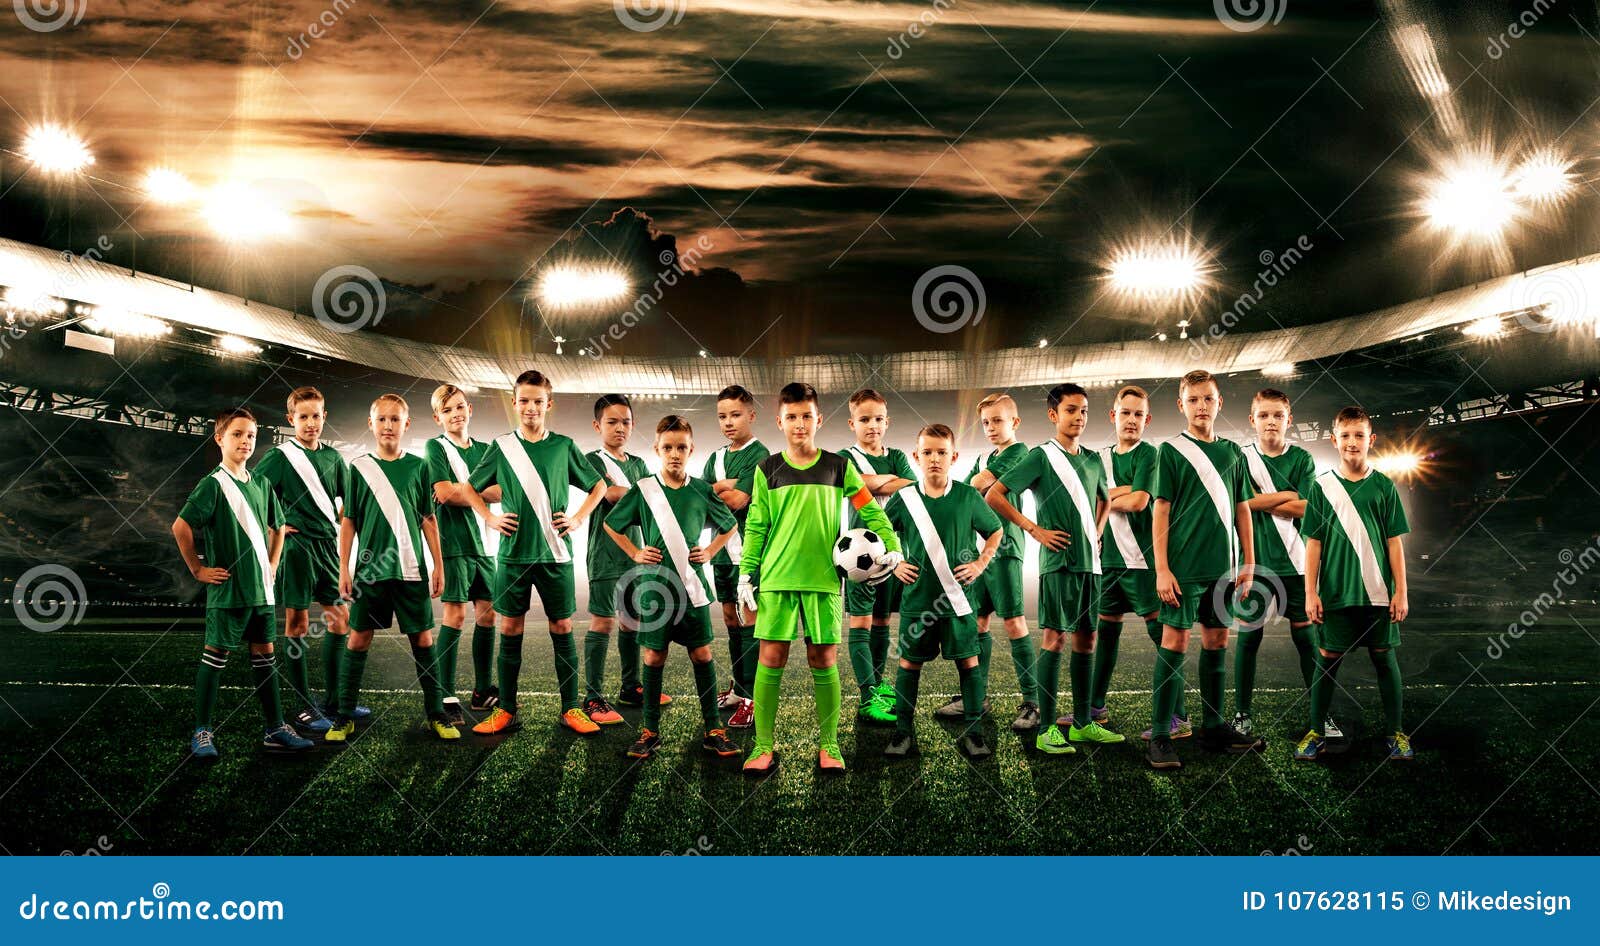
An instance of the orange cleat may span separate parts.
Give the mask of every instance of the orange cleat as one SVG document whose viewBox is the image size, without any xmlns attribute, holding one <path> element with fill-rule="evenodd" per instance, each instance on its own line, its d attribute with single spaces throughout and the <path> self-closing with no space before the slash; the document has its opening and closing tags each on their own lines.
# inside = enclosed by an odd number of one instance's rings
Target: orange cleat
<svg viewBox="0 0 1600 946">
<path fill-rule="evenodd" d="M 600 727 L 587 715 L 580 709 L 575 708 L 564 711 L 560 718 L 560 723 L 579 735 L 590 735 L 599 731 Z"/>
<path fill-rule="evenodd" d="M 607 701 L 603 698 L 591 698 L 584 703 L 583 711 L 593 722 L 602 726 L 619 724 L 624 721 L 622 715 Z"/>
<path fill-rule="evenodd" d="M 502 709 L 497 706 L 493 710 L 489 718 L 475 725 L 471 730 L 475 733 L 481 735 L 491 735 L 508 734 L 521 729 L 521 724 L 517 716 Z"/>
<path fill-rule="evenodd" d="M 778 763 L 778 755 L 771 749 L 755 751 L 744 763 L 742 770 L 746 775 L 759 776 L 765 775 L 775 770 Z"/>
<path fill-rule="evenodd" d="M 837 747 L 824 747 L 819 750 L 818 763 L 818 769 L 823 772 L 833 774 L 842 774 L 845 770 L 845 766 L 839 757 L 840 753 Z"/>
</svg>

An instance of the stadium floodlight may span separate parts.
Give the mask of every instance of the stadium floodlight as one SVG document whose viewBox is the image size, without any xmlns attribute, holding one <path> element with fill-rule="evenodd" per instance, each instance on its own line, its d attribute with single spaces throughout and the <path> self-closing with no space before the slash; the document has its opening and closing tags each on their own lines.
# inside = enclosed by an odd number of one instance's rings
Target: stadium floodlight
<svg viewBox="0 0 1600 946">
<path fill-rule="evenodd" d="M 1427 459 L 1422 453 L 1411 450 L 1402 450 L 1395 452 L 1373 456 L 1369 462 L 1372 467 L 1390 478 L 1403 480 L 1418 475 Z"/>
<path fill-rule="evenodd" d="M 553 309 L 567 309 L 600 306 L 619 301 L 630 292 L 630 284 L 626 274 L 615 268 L 591 266 L 555 266 L 546 270 L 540 278 L 536 289 L 540 303 Z"/>
<path fill-rule="evenodd" d="M 1458 154 L 1444 161 L 1425 184 L 1421 208 L 1431 226 L 1465 239 L 1493 240 L 1515 221 L 1520 211 L 1511 175 L 1500 161 L 1480 150 Z"/>
<path fill-rule="evenodd" d="M 187 203 L 195 197 L 196 190 L 193 184 L 181 173 L 167 167 L 156 167 L 149 170 L 144 178 L 143 189 L 147 196 L 156 203 L 174 205 Z"/>
<path fill-rule="evenodd" d="M 1122 295 L 1137 300 L 1188 299 L 1207 286 L 1211 269 L 1202 253 L 1184 241 L 1148 242 L 1142 241 L 1115 249 L 1104 266 L 1111 288 Z"/>
<path fill-rule="evenodd" d="M 258 354 L 263 350 L 262 346 L 233 335 L 223 335 L 218 338 L 217 342 L 218 348 L 229 354 L 244 355 Z"/>
<path fill-rule="evenodd" d="M 1265 378 L 1284 379 L 1294 378 L 1298 373 L 1294 362 L 1284 362 L 1266 366 L 1261 369 L 1261 373 Z"/>
<path fill-rule="evenodd" d="M 705 349 L 699 349 L 698 352 L 699 357 L 703 359 L 708 357 L 708 351 Z"/>
<path fill-rule="evenodd" d="M 79 172 L 94 162 L 94 157 L 82 139 L 64 127 L 52 124 L 44 124 L 29 129 L 22 144 L 22 154 L 31 163 L 46 173 L 57 174 L 69 174 Z"/>
<path fill-rule="evenodd" d="M 1501 318 L 1497 316 L 1485 316 L 1465 325 L 1461 330 L 1463 334 L 1469 337 L 1483 339 L 1490 339 L 1498 337 L 1505 333 L 1505 328 Z"/>
<path fill-rule="evenodd" d="M 563 355 L 563 345 L 567 340 L 564 336 L 558 335 L 554 335 L 553 339 L 555 343 L 555 355 Z M 580 349 L 580 354 L 582 353 Z"/>
<path fill-rule="evenodd" d="M 226 182 L 207 192 L 201 212 L 208 226 L 218 235 L 231 240 L 247 240 L 285 236 L 293 230 L 289 216 L 281 209 L 272 205 L 260 194 L 248 186 L 235 182 Z"/>
<path fill-rule="evenodd" d="M 1572 194 L 1576 186 L 1571 171 L 1573 162 L 1554 146 L 1534 150 L 1518 164 L 1513 173 L 1513 192 L 1520 199 L 1536 206 L 1553 206 L 1561 203 Z"/>
<path fill-rule="evenodd" d="M 96 307 L 85 320 L 85 324 L 95 332 L 125 337 L 153 338 L 171 334 L 172 328 L 168 323 L 160 319 L 111 307 Z"/>
</svg>

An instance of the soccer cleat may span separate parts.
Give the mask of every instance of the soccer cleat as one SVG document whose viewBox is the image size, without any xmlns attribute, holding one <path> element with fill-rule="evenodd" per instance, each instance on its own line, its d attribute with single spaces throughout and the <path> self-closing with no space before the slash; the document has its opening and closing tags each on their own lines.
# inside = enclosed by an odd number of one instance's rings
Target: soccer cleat
<svg viewBox="0 0 1600 946">
<path fill-rule="evenodd" d="M 753 699 L 743 699 L 728 721 L 728 727 L 734 729 L 745 729 L 753 727 Z"/>
<path fill-rule="evenodd" d="M 778 764 L 779 758 L 776 752 L 770 748 L 763 748 L 757 747 L 742 765 L 742 770 L 746 775 L 759 776 L 765 775 L 775 770 Z"/>
<path fill-rule="evenodd" d="M 312 748 L 315 743 L 301 736 L 289 724 L 284 724 L 277 728 L 266 731 L 263 738 L 262 747 L 269 750 L 303 751 Z"/>
<path fill-rule="evenodd" d="M 897 732 L 883 751 L 886 758 L 899 759 L 920 753 L 913 733 Z"/>
<path fill-rule="evenodd" d="M 945 719 L 959 719 L 964 717 L 964 702 L 960 694 L 952 697 L 934 710 L 934 717 Z"/>
<path fill-rule="evenodd" d="M 583 712 L 595 723 L 599 725 L 615 725 L 623 722 L 623 717 L 604 698 L 596 697 L 587 700 L 583 707 Z"/>
<path fill-rule="evenodd" d="M 1248 736 L 1253 735 L 1253 724 L 1250 714 L 1245 712 L 1236 712 L 1233 721 L 1233 726 L 1238 732 Z"/>
<path fill-rule="evenodd" d="M 642 729 L 637 739 L 629 748 L 626 753 L 629 758 L 638 759 L 645 759 L 650 757 L 660 745 L 659 735 L 650 729 Z"/>
<path fill-rule="evenodd" d="M 1036 704 L 1030 701 L 1025 701 L 1019 706 L 1016 717 L 1011 725 L 1012 730 L 1018 732 L 1024 732 L 1036 729 L 1040 722 L 1040 715 Z"/>
<path fill-rule="evenodd" d="M 1071 712 L 1057 718 L 1055 724 L 1059 729 L 1067 730 L 1076 724 L 1075 716 Z"/>
<path fill-rule="evenodd" d="M 488 718 L 472 727 L 473 733 L 481 735 L 496 735 L 514 733 L 521 728 L 521 723 L 517 715 L 506 711 L 496 705 Z"/>
<path fill-rule="evenodd" d="M 428 727 L 440 740 L 456 740 L 460 738 L 460 731 L 452 724 L 447 715 L 441 715 L 429 718 Z"/>
<path fill-rule="evenodd" d="M 1104 744 L 1114 744 L 1124 742 L 1126 737 L 1121 734 L 1112 732 L 1096 722 L 1091 721 L 1087 726 L 1072 726 L 1069 731 L 1069 742 L 1078 742 Z"/>
<path fill-rule="evenodd" d="M 561 725 L 580 735 L 591 735 L 599 731 L 600 727 L 584 713 L 582 709 L 573 708 L 563 712 L 559 719 Z"/>
<path fill-rule="evenodd" d="M 644 691 L 642 685 L 638 685 L 631 687 L 624 687 L 619 693 L 616 702 L 622 705 L 635 707 L 642 706 L 644 702 Z M 660 705 L 665 706 L 672 702 L 672 697 L 663 692 L 660 696 Z"/>
<path fill-rule="evenodd" d="M 1201 734 L 1201 744 L 1206 750 L 1234 754 L 1241 754 L 1253 751 L 1265 751 L 1267 743 L 1264 738 L 1241 732 L 1230 723 L 1225 723 L 1219 726 L 1203 727 Z"/>
<path fill-rule="evenodd" d="M 349 719 L 354 720 L 360 720 L 365 719 L 371 716 L 371 709 L 365 706 L 357 705 L 352 713 L 347 714 Z M 342 715 L 334 705 L 324 705 L 321 709 L 323 714 L 331 719 Z"/>
<path fill-rule="evenodd" d="M 734 691 L 734 684 L 730 681 L 727 687 L 719 694 L 718 703 L 718 708 L 722 710 L 736 710 L 744 698 L 737 695 Z"/>
<path fill-rule="evenodd" d="M 446 721 L 452 726 L 459 726 L 465 724 L 465 718 L 460 700 L 453 696 L 443 698 L 443 710 Z"/>
<path fill-rule="evenodd" d="M 875 695 L 891 707 L 895 705 L 896 692 L 892 681 L 885 679 L 876 687 Z"/>
<path fill-rule="evenodd" d="M 1330 740 L 1334 740 L 1343 739 L 1345 735 L 1330 716 L 1324 719 L 1324 727 L 1323 734 L 1325 739 Z"/>
<path fill-rule="evenodd" d="M 1308 731 L 1295 746 L 1292 753 L 1292 758 L 1296 761 L 1316 761 L 1322 753 L 1323 747 L 1323 738 L 1316 731 Z"/>
<path fill-rule="evenodd" d="M 296 727 L 305 731 L 319 734 L 324 733 L 331 727 L 331 721 L 321 711 L 313 707 L 308 707 L 295 715 L 293 722 Z"/>
<path fill-rule="evenodd" d="M 1397 732 L 1387 740 L 1388 758 L 1393 761 L 1414 761 L 1415 755 L 1409 736 L 1402 732 Z"/>
<path fill-rule="evenodd" d="M 831 746 L 824 746 L 819 749 L 817 766 L 819 771 L 828 774 L 844 774 L 845 766 L 842 760 L 842 754 L 836 744 Z"/>
<path fill-rule="evenodd" d="M 1169 730 L 1169 739 L 1179 739 L 1190 738 L 1193 734 L 1192 725 L 1188 719 L 1174 715 L 1171 719 Z M 1150 741 L 1152 736 L 1152 730 L 1148 729 L 1141 732 L 1141 740 Z"/>
<path fill-rule="evenodd" d="M 324 740 L 332 742 L 345 742 L 355 732 L 355 725 L 353 720 L 342 715 L 332 718 L 330 728 L 324 733 Z"/>
<path fill-rule="evenodd" d="M 1147 750 L 1147 758 L 1152 768 L 1159 769 L 1174 769 L 1181 768 L 1182 764 L 1171 739 L 1153 739 Z"/>
<path fill-rule="evenodd" d="M 204 729 L 196 729 L 191 739 L 190 750 L 192 757 L 201 762 L 215 762 L 219 757 L 219 753 L 214 743 L 212 731 Z"/>
<path fill-rule="evenodd" d="M 896 721 L 896 716 L 891 706 L 886 704 L 881 697 L 874 696 L 873 698 L 860 704 L 856 718 L 873 725 L 894 725 Z"/>
<path fill-rule="evenodd" d="M 988 758 L 994 753 L 988 745 L 982 733 L 974 729 L 964 734 L 959 741 L 958 747 L 968 758 L 976 761 Z"/>
<path fill-rule="evenodd" d="M 492 686 L 484 691 L 473 690 L 470 698 L 469 707 L 473 712 L 483 712 L 490 711 L 498 705 L 499 695 L 497 687 Z"/>
<path fill-rule="evenodd" d="M 1104 706 L 1091 706 L 1090 711 L 1090 716 L 1092 721 L 1103 726 L 1110 721 L 1110 714 L 1108 709 Z"/>
<path fill-rule="evenodd" d="M 739 747 L 729 739 L 725 730 L 720 728 L 708 730 L 702 741 L 702 748 L 708 752 L 720 757 L 731 757 L 737 755 L 740 751 Z"/>
<path fill-rule="evenodd" d="M 1038 750 L 1050 754 L 1071 754 L 1077 751 L 1062 733 L 1058 725 L 1051 725 L 1042 733 L 1036 737 L 1035 745 Z"/>
</svg>

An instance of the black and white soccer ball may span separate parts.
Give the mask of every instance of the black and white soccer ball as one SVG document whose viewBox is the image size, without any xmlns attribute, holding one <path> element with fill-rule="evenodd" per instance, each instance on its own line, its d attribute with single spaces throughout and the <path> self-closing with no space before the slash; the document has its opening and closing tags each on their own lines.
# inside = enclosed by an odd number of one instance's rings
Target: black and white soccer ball
<svg viewBox="0 0 1600 946">
<path fill-rule="evenodd" d="M 834 559 L 837 575 L 850 582 L 864 582 L 876 577 L 875 563 L 887 553 L 887 548 L 880 536 L 872 530 L 864 528 L 847 530 L 836 542 L 834 549 Z"/>
</svg>

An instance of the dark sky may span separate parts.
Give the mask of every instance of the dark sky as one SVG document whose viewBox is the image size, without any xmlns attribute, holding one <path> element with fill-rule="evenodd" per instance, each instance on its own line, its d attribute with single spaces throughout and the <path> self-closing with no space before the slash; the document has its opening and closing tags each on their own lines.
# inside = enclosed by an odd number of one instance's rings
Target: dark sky
<svg viewBox="0 0 1600 946">
<path fill-rule="evenodd" d="M 620 349 L 626 352 L 888 351 L 1149 336 L 1187 316 L 1201 329 L 1251 289 L 1263 262 L 1300 241 L 1311 247 L 1239 327 L 1265 329 L 1352 314 L 1593 250 L 1599 47 L 1595 6 L 1555 3 L 1519 38 L 1504 35 L 1523 4 L 1258 2 L 1281 19 L 1244 32 L 1222 21 L 1213 3 L 839 2 L 812 0 L 679 0 L 656 30 L 630 30 L 612 0 L 303 3 L 76 1 L 82 20 L 38 33 L 7 12 L 0 20 L 0 145 L 15 152 L 28 125 L 53 120 L 74 126 L 96 152 L 92 179 L 53 183 L 0 154 L 0 232 L 80 252 L 108 233 L 118 260 L 306 310 L 315 278 L 329 267 L 359 263 L 389 281 L 394 314 L 380 328 L 435 340 L 549 350 L 551 331 L 580 339 L 609 325 L 615 311 L 562 321 L 523 304 L 530 277 L 550 259 L 620 259 L 646 290 L 664 249 L 706 246 L 696 277 L 683 280 Z M 1442 158 L 1473 147 L 1511 163 L 1534 146 L 1558 148 L 1582 183 L 1566 206 L 1532 213 L 1495 245 L 1461 248 L 1419 227 L 1418 186 Z M 173 166 L 201 185 L 243 180 L 292 215 L 294 232 L 279 241 L 224 243 L 204 234 L 193 210 L 150 206 L 135 186 L 150 165 Z M 1112 246 L 1147 238 L 1186 238 L 1211 254 L 1215 287 L 1184 307 L 1130 304 L 1106 295 L 1101 266 Z M 986 316 L 961 333 L 930 333 L 912 315 L 912 287 L 926 270 L 963 265 L 983 282 Z M 1432 98 L 1407 69 L 1399 47 L 1420 37 L 1444 78 Z"/>
</svg>

